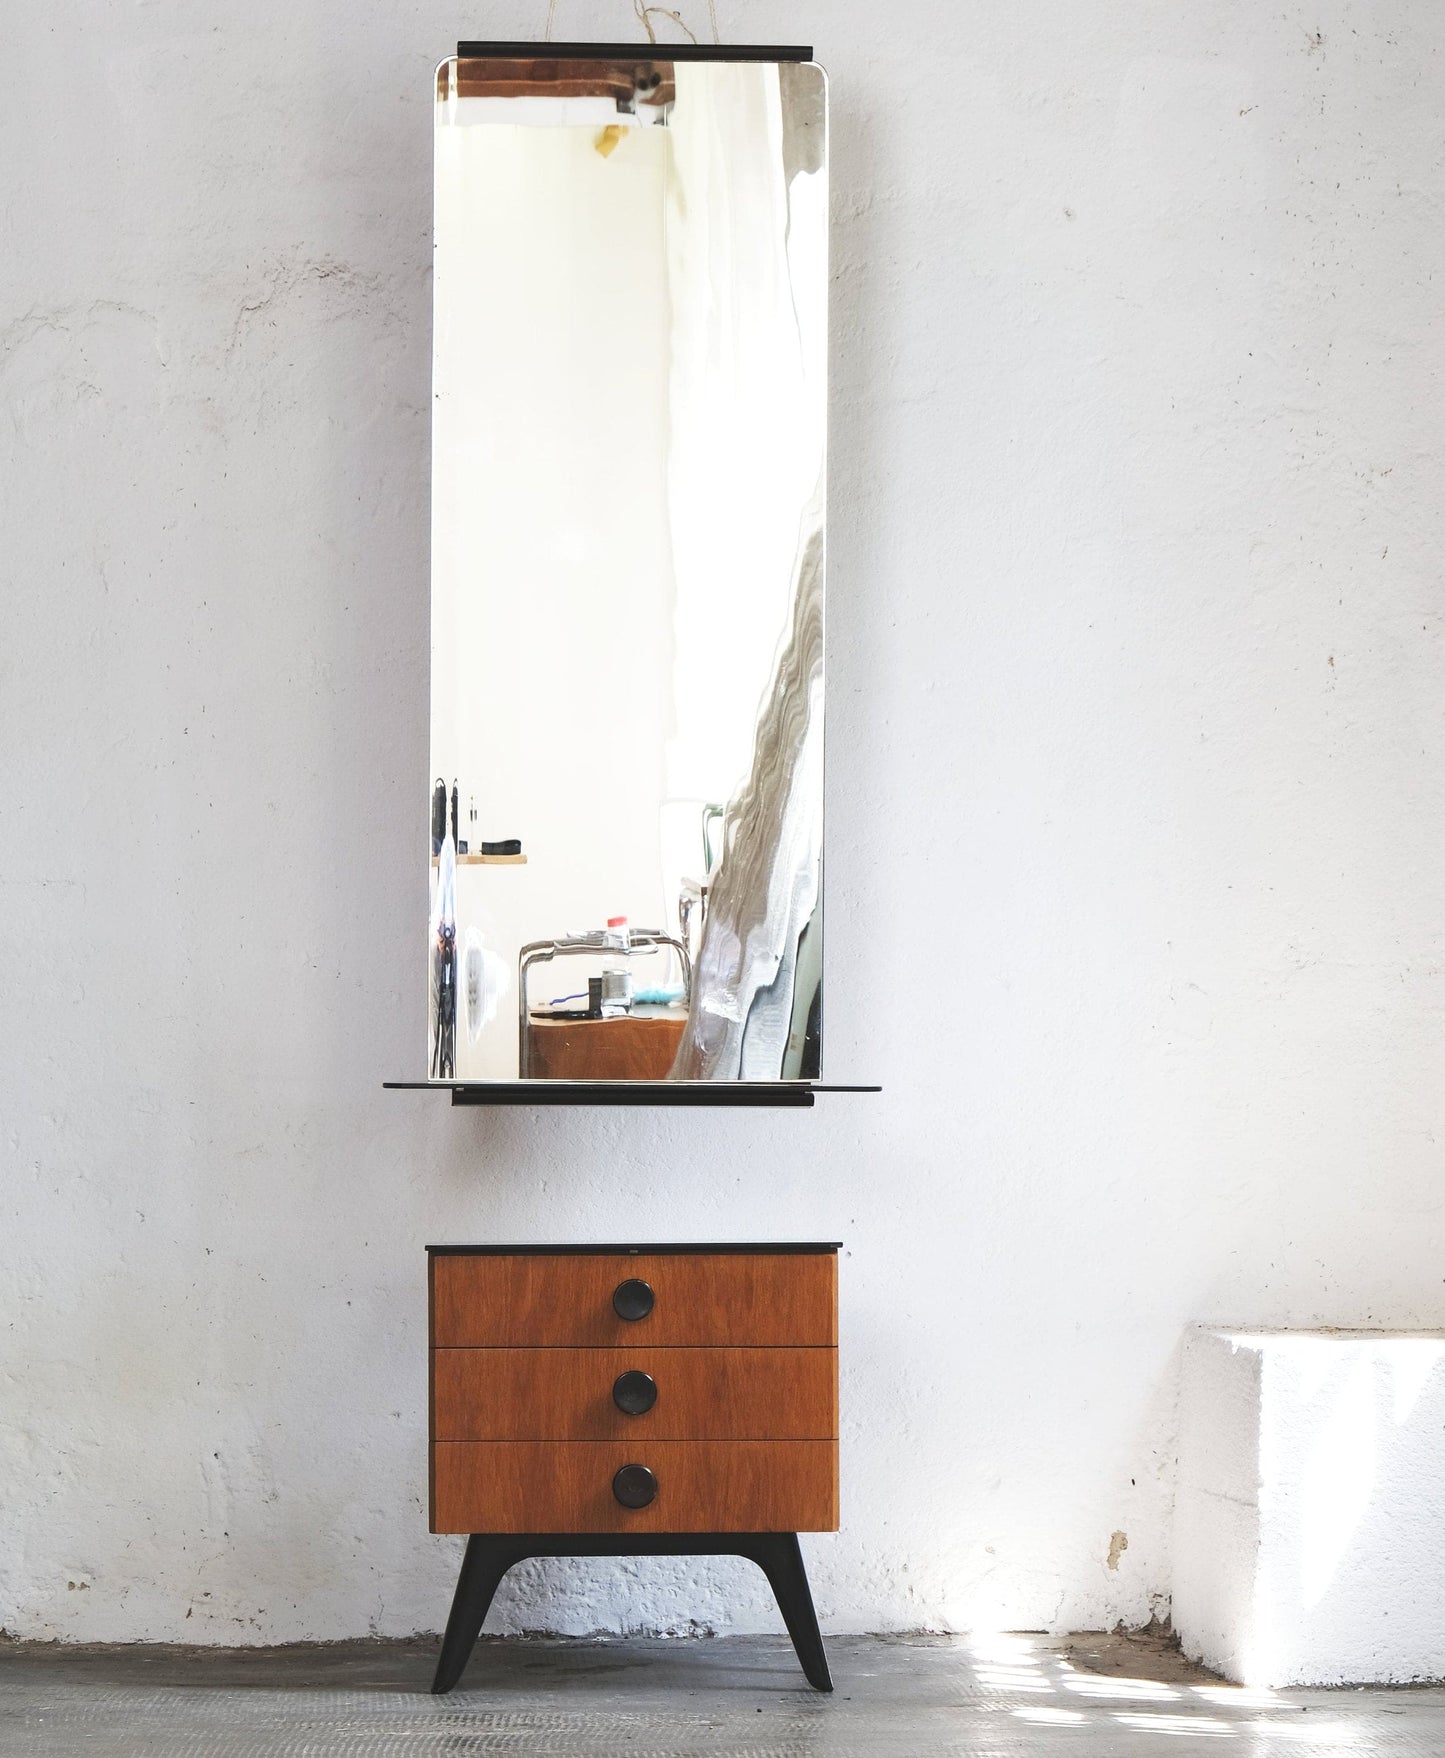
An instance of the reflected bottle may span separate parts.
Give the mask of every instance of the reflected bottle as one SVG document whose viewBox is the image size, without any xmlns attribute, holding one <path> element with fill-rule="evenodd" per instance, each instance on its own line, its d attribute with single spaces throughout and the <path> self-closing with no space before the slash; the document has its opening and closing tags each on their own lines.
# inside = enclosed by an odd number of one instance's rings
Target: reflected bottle
<svg viewBox="0 0 1445 1758">
<path fill-rule="evenodd" d="M 633 1003 L 633 980 L 629 958 L 630 940 L 629 924 L 626 915 L 608 918 L 603 944 L 613 956 L 604 957 L 602 973 L 602 1014 L 606 1017 L 629 1013 Z"/>
</svg>

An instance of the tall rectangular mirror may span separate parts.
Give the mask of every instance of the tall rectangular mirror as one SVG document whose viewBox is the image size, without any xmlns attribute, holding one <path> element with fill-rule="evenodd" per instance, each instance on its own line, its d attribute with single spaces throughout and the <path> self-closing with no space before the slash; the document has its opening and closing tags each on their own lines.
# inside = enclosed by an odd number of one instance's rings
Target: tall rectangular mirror
<svg viewBox="0 0 1445 1758">
<path fill-rule="evenodd" d="M 826 80 L 808 51 L 537 49 L 467 44 L 438 69 L 436 96 L 428 1078 L 461 1081 L 814 1081 L 821 1075 L 824 548 L 828 202 Z"/>
</svg>

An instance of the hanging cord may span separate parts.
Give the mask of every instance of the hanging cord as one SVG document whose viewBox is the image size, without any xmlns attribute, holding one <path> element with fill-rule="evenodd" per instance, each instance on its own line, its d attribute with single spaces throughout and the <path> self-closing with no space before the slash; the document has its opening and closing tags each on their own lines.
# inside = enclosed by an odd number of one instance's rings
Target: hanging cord
<svg viewBox="0 0 1445 1758">
<path fill-rule="evenodd" d="M 687 36 L 692 43 L 697 44 L 697 39 L 694 33 L 681 17 L 680 12 L 657 4 L 646 4 L 644 0 L 633 0 L 635 13 L 646 31 L 649 43 L 656 45 L 657 41 L 656 33 L 651 21 L 651 14 L 659 13 L 672 19 Z M 712 0 L 709 0 L 711 10 Z"/>
<path fill-rule="evenodd" d="M 650 43 L 657 43 L 656 34 L 651 22 L 651 13 L 660 12 L 669 17 L 684 31 L 693 43 L 697 42 L 696 35 L 683 20 L 679 11 L 654 4 L 647 4 L 642 0 L 634 0 L 635 11 L 647 34 Z M 552 42 L 557 0 L 548 0 L 544 31 L 544 42 Z M 715 0 L 708 0 L 708 11 L 713 43 L 720 46 L 721 40 Z"/>
</svg>

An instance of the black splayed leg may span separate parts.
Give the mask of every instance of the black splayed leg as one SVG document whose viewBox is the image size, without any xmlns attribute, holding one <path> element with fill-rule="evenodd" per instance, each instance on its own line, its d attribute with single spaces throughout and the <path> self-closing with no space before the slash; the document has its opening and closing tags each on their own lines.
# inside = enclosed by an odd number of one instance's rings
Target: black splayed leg
<svg viewBox="0 0 1445 1758">
<path fill-rule="evenodd" d="M 832 1692 L 833 1688 L 796 1532 L 736 1534 L 713 1533 L 597 1534 L 472 1534 L 468 1541 L 432 1689 L 437 1695 L 449 1691 L 460 1679 L 500 1581 L 511 1567 L 527 1558 L 569 1556 L 740 1555 L 756 1563 L 767 1574 L 806 1679 L 821 1692 Z"/>
<path fill-rule="evenodd" d="M 746 1553 L 762 1567 L 770 1582 L 803 1671 L 809 1682 L 821 1692 L 832 1692 L 833 1686 L 798 1540 L 795 1533 L 758 1534 Z"/>
<path fill-rule="evenodd" d="M 490 1535 L 474 1534 L 469 1537 L 456 1588 L 432 1688 L 433 1694 L 445 1694 L 456 1685 L 469 1659 L 498 1585 L 510 1567 L 521 1558 L 515 1547 Z"/>
</svg>

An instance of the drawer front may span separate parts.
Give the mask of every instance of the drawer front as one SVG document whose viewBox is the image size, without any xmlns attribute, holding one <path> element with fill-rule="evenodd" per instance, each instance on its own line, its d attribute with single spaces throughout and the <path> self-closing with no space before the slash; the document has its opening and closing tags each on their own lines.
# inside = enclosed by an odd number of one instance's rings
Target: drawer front
<svg viewBox="0 0 1445 1758">
<path fill-rule="evenodd" d="M 837 1450 L 832 1440 L 801 1441 L 706 1441 L 436 1442 L 433 1447 L 433 1533 L 822 1531 L 837 1529 Z M 618 1494 L 635 1496 L 639 1479 L 654 1490 L 645 1506 L 626 1506 Z M 623 1467 L 644 1467 L 620 1478 Z"/>
<path fill-rule="evenodd" d="M 431 1258 L 433 1347 L 568 1347 L 787 1346 L 830 1347 L 836 1344 L 836 1259 L 830 1254 L 668 1254 L 664 1255 L 435 1255 Z M 645 1283 L 651 1309 L 632 1320 L 618 1315 L 613 1297 L 625 1283 Z"/>
<path fill-rule="evenodd" d="M 833 1440 L 837 1434 L 837 1353 L 831 1348 L 637 1348 L 620 1349 L 447 1348 L 433 1351 L 433 1438 L 438 1441 L 616 1440 Z"/>
</svg>

